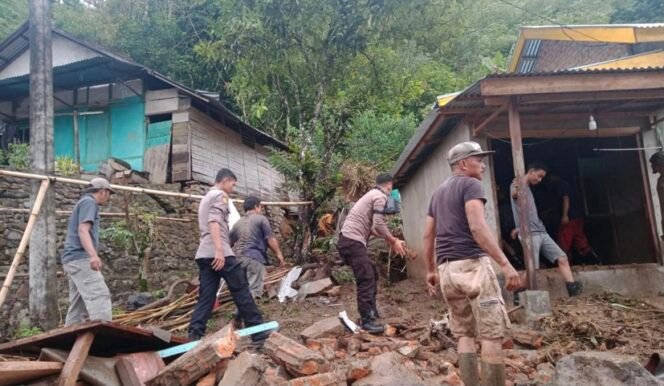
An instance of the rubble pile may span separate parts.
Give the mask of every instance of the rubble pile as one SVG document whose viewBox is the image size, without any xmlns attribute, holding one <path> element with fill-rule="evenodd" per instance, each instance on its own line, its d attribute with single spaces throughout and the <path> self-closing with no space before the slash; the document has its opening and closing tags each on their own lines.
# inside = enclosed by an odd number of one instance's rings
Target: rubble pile
<svg viewBox="0 0 664 386">
<path fill-rule="evenodd" d="M 618 354 L 627 354 L 637 356 L 639 360 L 646 361 L 652 353 L 664 351 L 664 315 L 664 311 L 638 299 L 629 298 L 613 293 L 604 293 L 585 297 L 567 299 L 557 303 L 553 309 L 553 314 L 541 320 L 540 327 L 545 333 L 546 354 L 549 361 L 555 362 L 563 356 L 580 351 L 608 351 Z"/>
</svg>

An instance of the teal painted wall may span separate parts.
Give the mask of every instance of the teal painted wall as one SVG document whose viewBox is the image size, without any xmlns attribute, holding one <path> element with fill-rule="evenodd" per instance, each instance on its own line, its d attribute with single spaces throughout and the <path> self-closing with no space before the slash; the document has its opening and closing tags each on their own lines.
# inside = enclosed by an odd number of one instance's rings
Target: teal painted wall
<svg viewBox="0 0 664 386">
<path fill-rule="evenodd" d="M 146 128 L 144 114 L 144 101 L 138 95 L 113 102 L 110 106 L 92 110 L 103 110 L 104 113 L 96 115 L 79 116 L 79 138 L 82 168 L 87 171 L 96 171 L 102 162 L 111 157 L 123 159 L 131 165 L 133 169 L 142 170 L 144 153 L 146 145 Z M 63 156 L 74 157 L 73 123 L 71 116 L 59 116 L 54 118 L 54 141 L 56 157 Z M 71 112 L 71 110 L 62 110 L 58 113 Z M 85 111 L 81 108 L 79 112 Z"/>
</svg>

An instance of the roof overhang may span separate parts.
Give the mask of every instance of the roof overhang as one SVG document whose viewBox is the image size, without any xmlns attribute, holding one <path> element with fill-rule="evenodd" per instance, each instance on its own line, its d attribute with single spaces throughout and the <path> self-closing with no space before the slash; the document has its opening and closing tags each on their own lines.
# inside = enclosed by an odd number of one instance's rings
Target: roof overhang
<svg viewBox="0 0 664 386">
<path fill-rule="evenodd" d="M 603 25 L 527 26 L 521 28 L 508 66 L 508 72 L 515 72 L 517 68 L 526 40 L 548 40 L 582 42 L 603 43 L 630 44 L 658 42 L 664 42 L 664 24 L 609 24 Z"/>
<path fill-rule="evenodd" d="M 403 186 L 443 140 L 449 131 L 460 125 L 467 125 L 474 135 L 501 138 L 509 137 L 509 128 L 505 106 L 510 101 L 517 102 L 520 111 L 524 138 L 535 138 L 582 137 L 591 135 L 587 128 L 589 115 L 593 114 L 600 127 L 592 136 L 614 136 L 633 135 L 649 125 L 649 118 L 655 111 L 664 108 L 664 67 L 658 68 L 622 70 L 565 71 L 552 73 L 526 74 L 492 74 L 475 83 L 454 98 L 435 108 L 422 123 L 393 168 L 395 187 Z"/>
</svg>

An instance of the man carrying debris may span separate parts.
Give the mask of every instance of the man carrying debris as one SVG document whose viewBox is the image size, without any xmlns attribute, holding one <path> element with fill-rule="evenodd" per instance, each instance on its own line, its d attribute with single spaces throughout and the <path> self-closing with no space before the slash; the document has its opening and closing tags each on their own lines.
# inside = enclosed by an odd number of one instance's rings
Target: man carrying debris
<svg viewBox="0 0 664 386">
<path fill-rule="evenodd" d="M 459 365 L 460 375 L 465 385 L 480 385 L 476 349 L 476 339 L 481 339 L 482 377 L 481 386 L 503 386 L 505 382 L 505 368 L 502 350 L 503 337 L 510 326 L 497 278 L 490 262 L 491 258 L 500 266 L 506 280 L 507 288 L 511 290 L 518 288 L 520 284 L 519 276 L 503 252 L 496 238 L 491 232 L 485 218 L 485 207 L 486 199 L 481 182 L 485 167 L 483 158 L 493 152 L 483 151 L 476 142 L 465 142 L 454 146 L 449 152 L 447 158 L 454 174 L 440 185 L 433 194 L 429 208 L 424 231 L 424 254 L 428 267 L 427 282 L 430 294 L 435 295 L 438 282 L 450 312 L 450 329 L 458 340 Z"/>
<path fill-rule="evenodd" d="M 102 178 L 94 178 L 83 191 L 83 195 L 74 208 L 68 222 L 68 228 L 63 252 L 61 256 L 61 262 L 69 280 L 69 307 L 65 321 L 65 326 L 90 320 L 110 321 L 112 317 L 111 295 L 101 272 L 102 262 L 98 254 L 100 217 L 98 205 L 104 205 L 109 201 L 110 195 L 114 193 L 109 182 Z"/>
<path fill-rule="evenodd" d="M 195 257 L 199 270 L 199 298 L 191 318 L 189 329 L 189 340 L 198 340 L 204 336 L 208 319 L 212 313 L 221 279 L 223 278 L 227 284 L 240 315 L 247 327 L 263 324 L 263 319 L 250 293 L 245 271 L 241 266 L 230 246 L 228 225 L 229 209 L 229 194 L 233 192 L 237 179 L 231 170 L 225 168 L 218 171 L 214 185 L 201 201 L 198 211 L 200 238 L 199 246 Z M 268 332 L 252 335 L 252 340 L 256 343 L 262 343 L 270 333 Z"/>
<path fill-rule="evenodd" d="M 267 251 L 268 246 L 276 255 L 280 265 L 284 265 L 284 257 L 279 246 L 278 240 L 274 235 L 270 226 L 268 219 L 262 215 L 262 208 L 261 201 L 258 197 L 250 196 L 245 199 L 244 206 L 245 214 L 233 227 L 230 234 L 230 240 L 231 246 L 235 252 L 241 265 L 246 271 L 250 290 L 255 299 L 263 295 L 263 282 L 267 272 L 265 266 L 268 262 Z"/>
<path fill-rule="evenodd" d="M 369 239 L 372 235 L 385 239 L 393 250 L 400 255 L 405 255 L 405 243 L 391 234 L 384 216 L 388 196 L 392 190 L 392 176 L 388 174 L 379 174 L 376 179 L 376 187 L 367 193 L 355 203 L 345 220 L 341 230 L 337 247 L 340 255 L 346 264 L 350 265 L 355 277 L 357 289 L 357 305 L 361 318 L 361 327 L 371 333 L 380 333 L 384 332 L 384 326 L 377 322 L 379 316 L 376 304 L 377 286 L 379 278 L 377 268 L 369 257 L 367 244 Z"/>
<path fill-rule="evenodd" d="M 539 258 L 540 254 L 549 260 L 553 264 L 557 263 L 559 271 L 565 282 L 569 296 L 576 296 L 581 294 L 582 290 L 582 283 L 575 281 L 570 266 L 568 258 L 564 251 L 560 248 L 547 232 L 546 227 L 538 216 L 536 204 L 530 187 L 539 184 L 546 175 L 548 169 L 544 164 L 534 163 L 528 166 L 528 170 L 525 176 L 526 184 L 527 211 L 526 216 L 532 237 L 532 246 L 535 269 L 539 269 Z M 513 240 L 517 237 L 520 223 L 519 218 L 519 207 L 517 199 L 518 184 L 516 180 L 512 183 L 511 190 L 513 215 L 516 227 L 512 235 Z"/>
</svg>

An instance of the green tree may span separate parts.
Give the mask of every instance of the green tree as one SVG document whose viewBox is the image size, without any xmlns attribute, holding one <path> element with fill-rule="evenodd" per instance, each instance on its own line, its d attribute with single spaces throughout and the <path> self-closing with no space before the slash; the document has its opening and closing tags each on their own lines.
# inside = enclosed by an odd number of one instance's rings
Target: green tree
<svg viewBox="0 0 664 386">
<path fill-rule="evenodd" d="M 664 21 L 664 1 L 660 0 L 627 0 L 618 3 L 614 12 L 611 16 L 611 23 L 660 23 Z"/>
<path fill-rule="evenodd" d="M 27 20 L 28 16 L 28 0 L 2 0 L 0 3 L 0 39 L 3 39 L 13 32 L 19 25 Z"/>
</svg>

